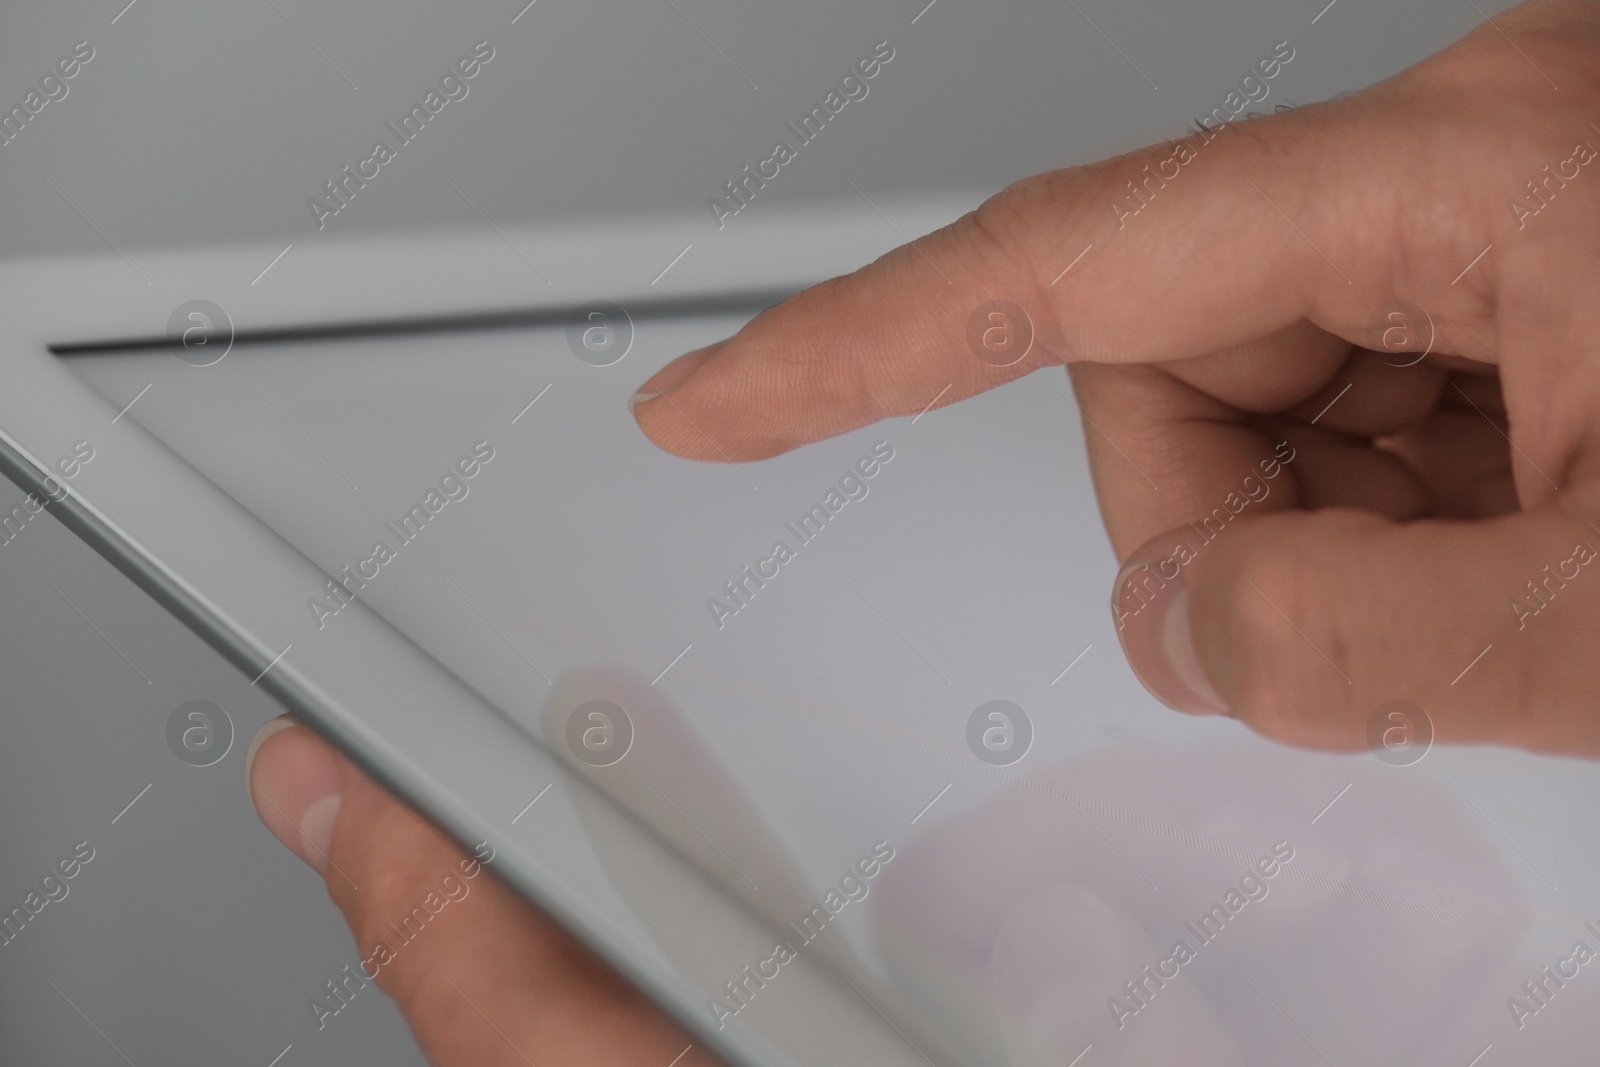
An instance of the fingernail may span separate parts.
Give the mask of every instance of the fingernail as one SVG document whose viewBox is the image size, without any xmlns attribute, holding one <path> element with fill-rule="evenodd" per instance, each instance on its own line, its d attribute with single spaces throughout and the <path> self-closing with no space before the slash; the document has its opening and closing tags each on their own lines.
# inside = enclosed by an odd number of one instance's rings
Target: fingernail
<svg viewBox="0 0 1600 1067">
<path fill-rule="evenodd" d="M 1196 554 L 1186 530 L 1155 538 L 1132 555 L 1117 577 L 1111 606 L 1124 653 L 1140 682 L 1156 697 L 1173 709 L 1199 715 L 1228 715 L 1228 706 L 1212 684 L 1200 661 L 1192 627 L 1183 568 Z"/>
<path fill-rule="evenodd" d="M 245 775 L 248 783 L 251 779 L 252 769 L 255 758 L 262 744 L 273 735 L 297 725 L 293 716 L 283 715 L 268 721 L 256 732 L 249 745 L 245 754 Z"/>
<path fill-rule="evenodd" d="M 252 801 L 265 826 L 288 848 L 319 873 L 325 873 L 329 863 L 328 855 L 341 800 L 341 773 L 330 746 L 306 730 L 298 730 L 268 746 L 267 741 L 299 724 L 287 716 L 268 721 L 255 735 L 246 753 L 246 776 Z"/>
<path fill-rule="evenodd" d="M 639 405 L 657 397 L 690 377 L 711 353 L 711 348 L 704 348 L 681 356 L 669 363 L 648 380 L 627 402 L 631 412 Z"/>
</svg>

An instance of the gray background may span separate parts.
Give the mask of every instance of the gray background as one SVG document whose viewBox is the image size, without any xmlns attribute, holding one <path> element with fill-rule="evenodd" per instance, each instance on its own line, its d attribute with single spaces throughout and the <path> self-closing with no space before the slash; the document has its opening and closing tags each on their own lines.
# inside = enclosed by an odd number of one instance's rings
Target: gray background
<svg viewBox="0 0 1600 1067">
<path fill-rule="evenodd" d="M 9 107 L 77 40 L 89 39 L 98 55 L 0 156 L 0 256 L 94 252 L 278 236 L 287 243 L 416 226 L 484 226 L 484 220 L 444 179 L 453 180 L 492 221 L 651 214 L 711 220 L 704 203 L 880 39 L 898 50 L 865 101 L 848 109 L 762 196 L 795 203 L 868 193 L 954 186 L 986 192 L 1042 168 L 1093 159 L 1179 132 L 1186 119 L 1217 104 L 1254 60 L 1286 37 L 1298 51 L 1266 102 L 1307 102 L 1370 83 L 1446 45 L 1480 20 L 1466 0 L 1408 3 L 1342 0 L 1312 25 L 1322 3 L 1239 0 L 1044 3 L 940 0 L 912 25 L 925 0 L 843 4 L 668 0 L 539 0 L 512 26 L 522 3 L 322 5 L 303 0 L 235 4 L 103 0 L 8 8 L 0 16 L 0 104 Z M 48 517 L 0 552 L 0 902 L 10 907 L 79 839 L 92 842 L 97 857 L 13 944 L 0 949 L 0 1063 L 123 1063 L 85 1015 L 135 1064 L 266 1063 L 293 1042 L 285 1064 L 422 1061 L 400 1017 L 374 990 L 315 1035 L 305 1000 L 355 952 L 318 879 L 289 856 L 256 821 L 242 785 L 242 756 L 251 733 L 277 709 L 198 641 Z M 304 203 L 481 38 L 497 49 L 466 100 L 454 103 L 320 235 Z M 237 729 L 233 751 L 211 768 L 191 768 L 167 752 L 163 730 L 172 709 L 197 697 L 226 707 Z M 0 487 L 0 512 L 22 495 Z"/>
<path fill-rule="evenodd" d="M 776 202 L 852 196 L 846 177 L 866 192 L 952 186 L 987 191 L 1049 167 L 1090 161 L 1177 133 L 1190 117 L 1210 110 L 1273 43 L 1287 38 L 1298 52 L 1267 101 L 1307 102 L 1376 81 L 1443 47 L 1480 21 L 1468 0 L 1341 0 L 1312 26 L 1326 0 L 984 0 L 940 0 L 911 24 L 927 1 L 539 0 L 512 26 L 526 0 L 471 0 L 467 3 L 141 0 L 110 24 L 127 0 L 8 6 L 0 24 L 0 99 L 7 107 L 74 42 L 86 38 L 98 51 L 61 102 L 49 104 L 16 141 L 0 148 L 0 252 L 105 251 L 104 242 L 50 182 L 118 247 L 220 242 L 279 234 L 288 242 L 362 230 L 484 222 L 443 179 L 449 177 L 495 222 L 653 212 L 711 220 L 704 203 L 745 165 L 767 156 L 785 121 L 798 120 L 878 39 L 897 50 L 860 105 L 851 104 L 763 196 Z M 319 236 L 306 203 L 344 163 L 352 163 L 475 42 L 487 38 L 497 51 L 465 100 L 452 104 Z"/>
<path fill-rule="evenodd" d="M 243 784 L 243 756 L 253 732 L 281 709 L 45 512 L 0 550 L 0 714 L 3 719 L 0 766 L 0 898 L 9 912 L 76 842 L 88 840 L 96 855 L 71 881 L 67 897 L 47 905 L 0 954 L 0 1063 L 33 1065 L 156 1064 L 266 1064 L 292 1043 L 282 1065 L 425 1062 L 393 1004 L 369 987 L 319 1033 L 306 1001 L 358 952 L 317 875 L 290 855 L 257 820 Z M 164 730 L 174 708 L 196 698 L 222 705 L 236 727 L 233 747 L 219 763 L 199 769 L 168 751 Z M 0 513 L 20 504 L 22 493 L 7 483 L 0 490 Z"/>
</svg>

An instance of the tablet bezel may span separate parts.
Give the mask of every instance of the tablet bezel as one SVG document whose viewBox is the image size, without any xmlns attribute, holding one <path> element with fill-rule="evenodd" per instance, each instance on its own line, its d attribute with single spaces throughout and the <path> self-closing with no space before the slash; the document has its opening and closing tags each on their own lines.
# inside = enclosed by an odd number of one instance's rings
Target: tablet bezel
<svg viewBox="0 0 1600 1067">
<path fill-rule="evenodd" d="M 554 228 L 418 232 L 355 240 L 309 240 L 0 262 L 0 304 L 7 328 L 0 345 L 6 392 L 0 399 L 0 472 L 47 504 L 54 515 L 266 691 L 459 842 L 493 844 L 501 875 L 732 1064 L 765 1067 L 794 1061 L 747 1027 L 714 1028 L 703 995 L 652 948 L 626 936 L 536 855 L 530 826 L 509 823 L 526 798 L 509 783 L 572 780 L 544 748 L 375 613 L 361 612 L 334 634 L 316 635 L 302 603 L 279 593 L 285 586 L 317 587 L 324 577 L 315 565 L 72 372 L 69 352 L 167 345 L 166 322 L 173 309 L 198 297 L 225 309 L 237 344 L 261 339 L 549 321 L 590 300 L 605 299 L 642 312 L 714 310 L 756 295 L 771 298 L 848 270 L 959 215 L 976 198 L 955 196 L 871 204 L 822 205 L 691 231 L 679 221 L 643 218 Z M 875 1061 L 901 1048 L 908 1063 L 925 1061 L 924 1053 L 862 1003 L 841 998 L 838 1007 L 885 1042 Z M 733 922 L 754 922 L 673 853 L 686 892 L 700 891 Z M 54 465 L 80 441 L 91 442 L 96 458 L 68 480 Z M 640 848 L 654 847 L 641 828 Z"/>
</svg>

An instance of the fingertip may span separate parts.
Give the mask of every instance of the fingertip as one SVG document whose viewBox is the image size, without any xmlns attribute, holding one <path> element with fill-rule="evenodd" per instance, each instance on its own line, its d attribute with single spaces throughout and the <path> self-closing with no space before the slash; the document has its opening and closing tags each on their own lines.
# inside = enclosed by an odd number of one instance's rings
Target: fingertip
<svg viewBox="0 0 1600 1067">
<path fill-rule="evenodd" d="M 706 347 L 685 354 L 671 361 L 645 382 L 628 400 L 628 407 L 637 417 L 641 406 L 659 398 L 667 391 L 681 385 L 695 373 L 713 351 L 713 347 Z"/>
<path fill-rule="evenodd" d="M 1111 604 L 1120 642 L 1132 669 L 1145 688 L 1169 707 L 1195 715 L 1225 715 L 1231 712 L 1201 662 L 1194 633 L 1184 567 L 1197 556 L 1192 529 L 1181 528 L 1153 539 L 1133 552 L 1117 577 Z"/>
<path fill-rule="evenodd" d="M 255 759 L 261 747 L 268 739 L 284 730 L 292 728 L 299 724 L 292 714 L 284 714 L 265 723 L 254 735 L 245 753 L 244 766 L 247 783 L 251 782 Z"/>
<path fill-rule="evenodd" d="M 319 873 L 326 873 L 334 828 L 342 798 L 342 776 L 338 757 L 330 746 L 289 716 L 284 716 L 267 722 L 255 735 L 246 754 L 246 774 L 251 800 L 264 824 L 291 851 Z"/>
<path fill-rule="evenodd" d="M 686 413 L 684 404 L 672 394 L 684 393 L 701 367 L 721 345 L 713 345 L 687 353 L 668 363 L 645 382 L 626 402 L 640 428 L 657 447 L 680 457 L 694 459 L 718 459 L 715 446 L 706 436 L 706 431 Z"/>
</svg>

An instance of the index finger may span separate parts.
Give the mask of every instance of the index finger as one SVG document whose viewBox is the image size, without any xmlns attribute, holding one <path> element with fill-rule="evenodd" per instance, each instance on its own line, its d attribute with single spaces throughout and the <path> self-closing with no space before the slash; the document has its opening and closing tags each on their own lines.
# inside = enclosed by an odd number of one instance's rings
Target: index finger
<svg viewBox="0 0 1600 1067">
<path fill-rule="evenodd" d="M 815 286 L 756 317 L 734 337 L 681 358 L 646 383 L 631 402 L 641 427 L 660 447 L 692 459 L 760 459 L 888 417 L 950 404 L 1046 366 L 1074 361 L 1159 362 L 1193 357 L 1271 334 L 1307 317 L 1359 326 L 1377 293 L 1393 284 L 1381 248 L 1362 246 L 1364 232 L 1390 232 L 1366 210 L 1352 210 L 1348 190 L 1373 186 L 1371 168 L 1340 146 L 1346 121 L 1333 104 L 1198 134 L 1094 165 L 1051 172 L 1013 185 L 954 223 L 900 248 L 852 274 Z M 1361 285 L 1354 273 L 1382 280 Z"/>
</svg>

